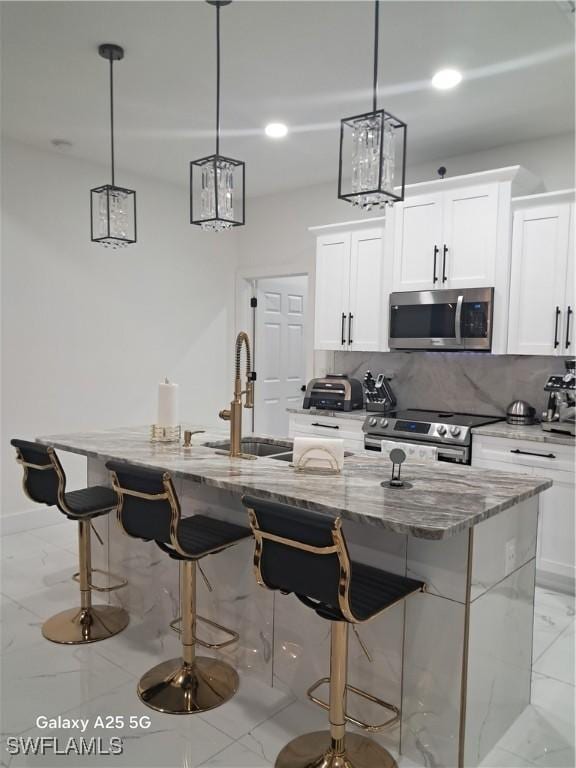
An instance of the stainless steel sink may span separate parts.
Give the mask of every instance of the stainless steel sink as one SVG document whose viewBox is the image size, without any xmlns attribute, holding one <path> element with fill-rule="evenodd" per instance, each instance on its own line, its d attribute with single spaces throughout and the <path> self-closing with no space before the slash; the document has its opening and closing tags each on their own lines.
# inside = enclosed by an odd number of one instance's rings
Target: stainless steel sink
<svg viewBox="0 0 576 768">
<path fill-rule="evenodd" d="M 243 453 L 259 457 L 273 456 L 276 454 L 284 454 L 288 451 L 292 450 L 293 445 L 292 441 L 276 441 L 273 443 L 263 439 L 249 437 L 241 439 L 241 449 Z M 217 449 L 226 452 L 230 451 L 230 440 L 205 443 L 205 447 Z"/>
</svg>

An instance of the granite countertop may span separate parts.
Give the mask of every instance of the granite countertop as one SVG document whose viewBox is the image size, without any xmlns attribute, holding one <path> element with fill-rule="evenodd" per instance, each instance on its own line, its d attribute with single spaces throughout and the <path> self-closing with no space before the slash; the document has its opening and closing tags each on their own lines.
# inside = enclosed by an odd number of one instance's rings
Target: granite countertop
<svg viewBox="0 0 576 768">
<path fill-rule="evenodd" d="M 540 424 L 533 425 L 519 426 L 510 425 L 504 421 L 474 428 L 472 429 L 473 435 L 481 435 L 521 440 L 525 440 L 551 444 L 575 446 L 575 437 L 567 434 L 556 433 L 545 431 L 541 428 Z"/>
<path fill-rule="evenodd" d="M 285 410 L 289 413 L 300 414 L 317 417 L 318 418 L 331 418 L 333 417 L 347 419 L 363 422 L 367 416 L 367 412 L 364 408 L 353 411 L 337 411 L 312 408 L 307 409 L 291 407 Z"/>
<path fill-rule="evenodd" d="M 226 439 L 228 433 L 217 429 L 194 435 L 192 447 L 186 450 L 179 444 L 150 443 L 148 427 L 134 427 L 82 433 L 39 437 L 38 441 L 62 450 L 103 460 L 117 459 L 171 472 L 175 476 L 240 495 L 249 493 L 334 516 L 380 526 L 396 533 L 430 539 L 447 538 L 551 487 L 551 481 L 524 475 L 472 469 L 468 467 L 407 462 L 403 469 L 404 479 L 412 484 L 411 488 L 393 489 L 379 484 L 390 477 L 391 465 L 389 460 L 360 454 L 347 457 L 342 474 L 334 476 L 308 475 L 296 473 L 287 462 L 266 458 L 251 460 L 230 457 L 202 443 Z M 267 440 L 285 448 L 286 441 Z"/>
</svg>

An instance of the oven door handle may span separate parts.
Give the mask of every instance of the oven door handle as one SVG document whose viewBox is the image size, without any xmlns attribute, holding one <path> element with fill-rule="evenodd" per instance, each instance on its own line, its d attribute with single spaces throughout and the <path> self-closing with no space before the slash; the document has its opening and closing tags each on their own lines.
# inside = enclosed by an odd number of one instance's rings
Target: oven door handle
<svg viewBox="0 0 576 768">
<path fill-rule="evenodd" d="M 461 319 L 462 315 L 463 299 L 463 295 L 459 295 L 457 301 L 455 316 L 455 334 L 456 344 L 461 347 L 462 344 Z"/>
</svg>

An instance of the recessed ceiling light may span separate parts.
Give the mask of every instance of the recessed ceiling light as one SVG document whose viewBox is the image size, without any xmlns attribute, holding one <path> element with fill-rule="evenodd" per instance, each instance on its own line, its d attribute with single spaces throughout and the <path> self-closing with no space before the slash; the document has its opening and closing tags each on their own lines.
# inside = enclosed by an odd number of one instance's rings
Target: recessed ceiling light
<svg viewBox="0 0 576 768">
<path fill-rule="evenodd" d="M 451 89 L 459 84 L 463 78 L 462 74 L 458 70 L 446 68 L 438 71 L 433 77 L 431 82 L 434 87 L 441 90 Z"/>
<path fill-rule="evenodd" d="M 286 125 L 282 123 L 273 122 L 266 125 L 265 129 L 265 133 L 268 137 L 273 138 L 283 138 L 288 134 L 288 129 Z"/>
</svg>

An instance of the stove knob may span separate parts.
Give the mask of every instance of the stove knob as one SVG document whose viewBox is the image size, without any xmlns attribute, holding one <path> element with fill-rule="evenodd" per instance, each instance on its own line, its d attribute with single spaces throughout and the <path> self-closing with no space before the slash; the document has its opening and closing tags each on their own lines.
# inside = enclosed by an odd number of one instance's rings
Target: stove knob
<svg viewBox="0 0 576 768">
<path fill-rule="evenodd" d="M 446 427 L 443 425 L 439 425 L 437 429 L 437 431 L 439 435 L 444 436 L 446 433 Z"/>
<path fill-rule="evenodd" d="M 372 426 L 376 426 L 377 424 L 377 420 L 375 417 L 371 417 L 369 421 L 369 425 Z"/>
<path fill-rule="evenodd" d="M 450 433 L 453 437 L 457 437 L 460 435 L 461 431 L 460 427 L 456 426 L 452 426 L 450 429 Z"/>
<path fill-rule="evenodd" d="M 381 418 L 380 421 L 380 425 L 382 428 L 386 428 L 387 427 L 389 423 L 387 419 L 383 418 Z"/>
</svg>

